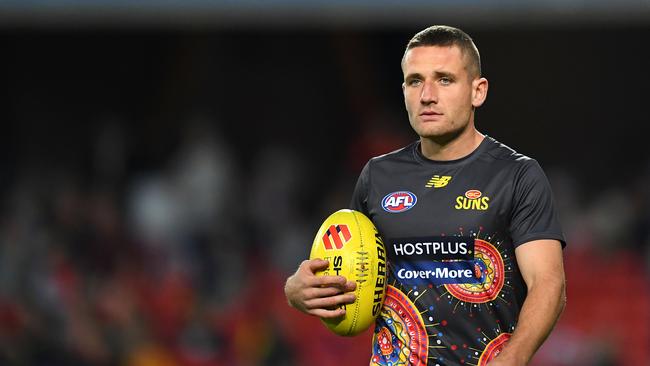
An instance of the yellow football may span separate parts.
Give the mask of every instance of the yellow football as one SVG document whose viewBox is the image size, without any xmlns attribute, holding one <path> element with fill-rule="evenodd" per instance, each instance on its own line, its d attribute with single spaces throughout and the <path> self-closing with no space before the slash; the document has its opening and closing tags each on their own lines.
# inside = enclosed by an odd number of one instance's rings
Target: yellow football
<svg viewBox="0 0 650 366">
<path fill-rule="evenodd" d="M 329 267 L 323 271 L 319 271 L 316 275 L 341 275 L 356 283 L 355 295 L 356 299 L 353 304 L 342 305 L 346 310 L 345 315 L 334 319 L 322 319 L 323 323 L 336 334 L 344 336 L 354 336 L 366 330 L 373 324 L 381 309 L 385 295 L 387 266 L 385 249 L 383 241 L 371 220 L 362 213 L 354 210 L 342 209 L 331 214 L 320 227 L 313 242 L 309 259 L 321 258 L 329 261 Z"/>
</svg>

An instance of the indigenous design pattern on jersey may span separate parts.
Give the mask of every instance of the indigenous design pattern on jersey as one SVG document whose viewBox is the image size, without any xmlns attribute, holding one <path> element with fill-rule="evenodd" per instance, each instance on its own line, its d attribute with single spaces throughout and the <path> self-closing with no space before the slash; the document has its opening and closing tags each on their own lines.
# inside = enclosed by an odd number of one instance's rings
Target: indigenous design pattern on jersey
<svg viewBox="0 0 650 366">
<path fill-rule="evenodd" d="M 471 230 L 466 235 L 461 228 L 459 235 L 452 238 L 473 238 L 471 248 L 476 277 L 480 283 L 443 283 L 435 285 L 435 281 L 421 282 L 400 281 L 395 275 L 397 269 L 394 262 L 390 265 L 394 286 L 388 286 L 386 298 L 381 314 L 377 321 L 373 342 L 373 353 L 370 365 L 454 365 L 461 364 L 484 366 L 501 352 L 515 326 L 514 320 L 506 322 L 493 317 L 504 305 L 507 309 L 512 305 L 504 285 L 510 282 L 506 274 L 511 267 L 512 252 L 499 247 L 502 242 L 496 234 L 487 235 L 482 233 L 483 227 L 479 227 L 477 231 Z M 481 319 L 480 326 L 472 330 L 473 335 L 460 342 L 453 331 L 462 318 Z M 431 299 L 432 294 L 437 301 L 421 303 L 421 299 Z M 465 262 L 457 260 L 441 260 L 442 263 L 453 262 Z"/>
<path fill-rule="evenodd" d="M 386 296 L 381 314 L 376 323 L 375 331 L 373 339 L 373 354 L 370 365 L 396 366 L 401 365 L 427 365 L 429 341 L 423 318 L 413 302 L 402 292 L 389 284 L 387 288 Z"/>
<path fill-rule="evenodd" d="M 480 279 L 480 283 L 476 284 L 472 283 L 462 284 L 446 284 L 445 286 L 448 292 L 457 299 L 471 303 L 483 303 L 494 300 L 499 294 L 504 284 L 504 262 L 498 250 L 490 243 L 481 239 L 475 239 L 474 244 L 474 254 L 475 256 L 474 269 L 476 277 Z"/>
<path fill-rule="evenodd" d="M 502 333 L 494 339 L 489 342 L 484 350 L 481 354 L 478 361 L 478 366 L 485 366 L 491 361 L 498 356 L 509 339 L 510 339 L 511 335 L 510 333 Z"/>
</svg>

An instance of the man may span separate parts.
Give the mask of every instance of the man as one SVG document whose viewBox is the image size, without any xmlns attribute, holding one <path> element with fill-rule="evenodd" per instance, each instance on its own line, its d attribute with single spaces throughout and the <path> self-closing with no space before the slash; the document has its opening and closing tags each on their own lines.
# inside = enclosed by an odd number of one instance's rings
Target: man
<svg viewBox="0 0 650 366">
<path fill-rule="evenodd" d="M 563 235 L 559 226 L 548 181 L 537 162 L 480 133 L 474 125 L 475 111 L 486 99 L 489 81 L 481 76 L 480 56 L 471 38 L 461 30 L 445 26 L 432 26 L 416 34 L 409 42 L 402 60 L 404 101 L 411 125 L 420 137 L 418 141 L 400 150 L 371 159 L 363 169 L 354 192 L 351 207 L 366 214 L 376 225 L 386 244 L 390 269 L 387 293 L 382 312 L 376 323 L 370 364 L 382 365 L 525 365 L 550 333 L 565 304 L 565 283 L 562 257 Z M 325 260 L 310 260 L 302 263 L 295 274 L 287 280 L 285 291 L 289 304 L 306 313 L 324 318 L 338 317 L 345 313 L 335 305 L 354 302 L 354 284 L 339 276 L 316 277 L 314 273 L 328 266 Z"/>
</svg>

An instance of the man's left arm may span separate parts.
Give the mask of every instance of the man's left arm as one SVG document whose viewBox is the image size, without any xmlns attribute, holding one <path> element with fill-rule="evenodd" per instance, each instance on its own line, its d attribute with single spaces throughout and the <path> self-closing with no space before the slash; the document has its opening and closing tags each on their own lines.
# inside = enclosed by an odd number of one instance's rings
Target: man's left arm
<svg viewBox="0 0 650 366">
<path fill-rule="evenodd" d="M 522 307 L 516 328 L 503 350 L 488 366 L 513 366 L 526 365 L 551 332 L 566 303 L 565 278 L 561 243 L 556 240 L 534 240 L 518 246 L 515 251 L 517 261 L 520 271 L 528 289 L 527 295 Z"/>
</svg>

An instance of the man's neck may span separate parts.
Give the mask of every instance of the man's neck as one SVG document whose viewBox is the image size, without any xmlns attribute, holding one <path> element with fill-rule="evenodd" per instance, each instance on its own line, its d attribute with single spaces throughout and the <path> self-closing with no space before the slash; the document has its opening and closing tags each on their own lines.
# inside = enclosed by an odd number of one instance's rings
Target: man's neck
<svg viewBox="0 0 650 366">
<path fill-rule="evenodd" d="M 424 156 L 430 160 L 443 161 L 457 160 L 471 154 L 481 143 L 485 136 L 479 132 L 474 128 L 470 128 L 470 129 L 447 141 L 440 139 L 421 137 L 421 151 Z"/>
</svg>

